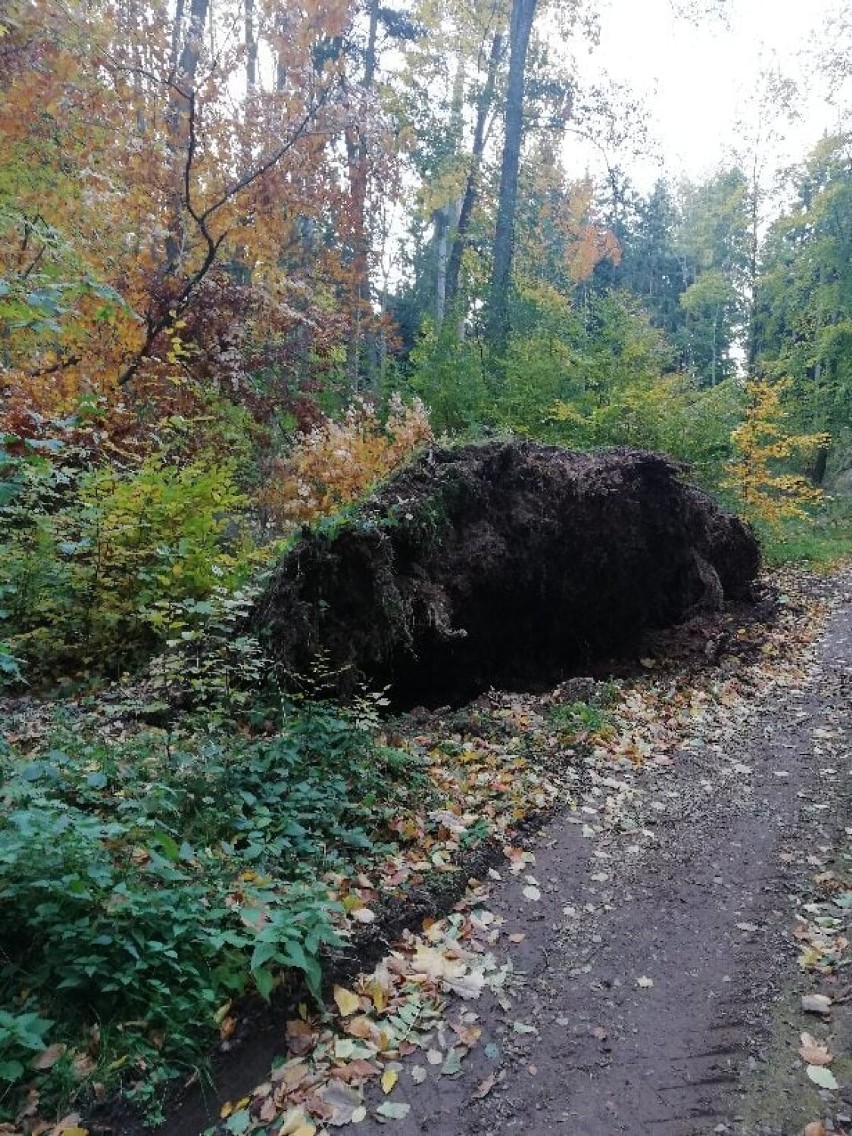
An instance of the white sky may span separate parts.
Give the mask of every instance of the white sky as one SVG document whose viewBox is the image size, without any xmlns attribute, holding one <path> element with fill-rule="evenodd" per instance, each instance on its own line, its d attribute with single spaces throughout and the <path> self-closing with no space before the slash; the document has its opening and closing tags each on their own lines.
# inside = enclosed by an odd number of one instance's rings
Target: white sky
<svg viewBox="0 0 852 1136">
<path fill-rule="evenodd" d="M 824 28 L 828 11 L 838 9 L 838 0 L 727 0 L 727 21 L 706 19 L 698 26 L 673 15 L 671 0 L 601 0 L 601 46 L 579 63 L 584 70 L 603 66 L 611 77 L 628 81 L 649 107 L 649 133 L 658 140 L 668 174 L 698 180 L 713 172 L 732 152 L 737 119 L 755 120 L 753 98 L 760 70 L 778 66 L 784 75 L 796 79 L 807 77 L 808 68 L 800 53 Z M 802 121 L 788 128 L 788 153 L 779 152 L 778 159 L 801 160 L 825 130 L 838 126 L 838 111 L 814 95 L 802 103 Z M 646 191 L 660 172 L 651 163 L 629 164 L 639 188 Z"/>
</svg>

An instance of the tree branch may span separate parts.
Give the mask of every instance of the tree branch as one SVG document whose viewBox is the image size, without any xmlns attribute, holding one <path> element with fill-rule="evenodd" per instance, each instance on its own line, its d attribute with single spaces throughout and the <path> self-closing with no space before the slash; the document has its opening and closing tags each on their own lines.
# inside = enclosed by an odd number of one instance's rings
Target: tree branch
<svg viewBox="0 0 852 1136">
<path fill-rule="evenodd" d="M 186 156 L 182 173 L 183 193 L 183 206 L 194 224 L 207 249 L 202 261 L 175 296 L 170 298 L 167 308 L 157 316 L 150 309 L 145 318 L 146 331 L 144 340 L 134 357 L 118 377 L 118 384 L 122 387 L 133 379 L 145 359 L 149 358 L 158 337 L 172 326 L 186 307 L 193 293 L 214 265 L 220 248 L 230 231 L 227 227 L 216 237 L 210 231 L 209 222 L 222 208 L 269 171 L 303 138 L 309 135 L 307 128 L 322 104 L 322 100 L 311 106 L 287 139 L 257 165 L 229 183 L 218 197 L 200 212 L 193 200 L 192 177 L 198 141 L 196 92 L 183 90 L 171 76 L 166 83 L 172 90 L 187 102 L 187 120 L 188 130 Z"/>
</svg>

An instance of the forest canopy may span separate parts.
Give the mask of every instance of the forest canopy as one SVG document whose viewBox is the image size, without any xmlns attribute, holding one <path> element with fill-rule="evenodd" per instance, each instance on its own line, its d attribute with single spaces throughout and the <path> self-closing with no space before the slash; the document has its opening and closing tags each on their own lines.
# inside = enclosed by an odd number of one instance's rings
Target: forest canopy
<svg viewBox="0 0 852 1136">
<path fill-rule="evenodd" d="M 641 107 L 614 81 L 582 84 L 572 61 L 597 32 L 594 6 L 516 0 L 496 5 L 329 0 L 297 9 L 269 0 L 69 3 L 11 0 L 0 19 L 0 348 L 3 544 L 0 590 L 8 672 L 22 659 L 34 674 L 92 667 L 118 643 L 111 666 L 116 673 L 163 642 L 169 603 L 206 603 L 214 590 L 244 585 L 293 525 L 346 505 L 431 437 L 497 431 L 582 449 L 621 443 L 666 451 L 689 461 L 703 485 L 736 495 L 759 521 L 795 513 L 848 465 L 852 283 L 852 152 L 848 133 L 827 134 L 771 194 L 757 142 L 699 184 L 666 170 L 646 193 L 629 180 L 630 154 L 645 145 Z M 593 139 L 605 157 L 605 176 L 569 177 L 565 152 L 580 137 Z"/>
</svg>

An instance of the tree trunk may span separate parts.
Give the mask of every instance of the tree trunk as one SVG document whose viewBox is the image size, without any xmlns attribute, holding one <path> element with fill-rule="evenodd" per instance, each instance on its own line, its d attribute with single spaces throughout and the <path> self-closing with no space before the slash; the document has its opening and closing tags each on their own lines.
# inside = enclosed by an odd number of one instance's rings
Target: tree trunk
<svg viewBox="0 0 852 1136">
<path fill-rule="evenodd" d="M 173 162 L 173 175 L 174 179 L 172 213 L 165 243 L 166 259 L 163 275 L 165 280 L 176 273 L 184 253 L 184 238 L 183 221 L 186 166 L 189 160 L 188 147 L 189 143 L 187 122 L 189 110 L 188 96 L 194 93 L 198 66 L 209 9 L 209 0 L 191 0 L 187 31 L 179 54 L 181 29 L 178 22 L 184 20 L 184 0 L 178 0 L 172 40 L 172 87 L 170 93 L 168 116 L 168 146 Z"/>
<path fill-rule="evenodd" d="M 443 323 L 446 307 L 447 274 L 448 262 L 450 217 L 451 207 L 448 203 L 434 210 L 432 220 L 434 231 L 435 263 L 434 316 L 439 327 Z"/>
<path fill-rule="evenodd" d="M 505 110 L 505 136 L 502 163 L 496 227 L 493 250 L 493 264 L 486 338 L 491 349 L 497 356 L 504 352 L 509 334 L 508 294 L 513 255 L 514 223 L 523 128 L 524 85 L 527 53 L 537 0 L 513 0 L 510 25 L 510 53 L 508 87 Z"/>
<path fill-rule="evenodd" d="M 254 13 L 254 0 L 244 0 L 244 39 L 246 51 L 246 71 L 247 101 L 250 105 L 257 92 L 257 68 L 258 46 L 255 28 Z"/>
<path fill-rule="evenodd" d="M 497 70 L 502 55 L 503 37 L 499 32 L 493 36 L 485 84 L 478 103 L 470 166 L 452 248 L 447 267 L 445 291 L 445 309 L 451 309 L 457 296 L 461 265 L 478 189 L 478 184 L 485 144 L 488 113 L 493 101 Z"/>
<path fill-rule="evenodd" d="M 361 123 L 346 127 L 345 139 L 350 190 L 352 237 L 352 326 L 347 351 L 347 371 L 350 384 L 355 391 L 360 388 L 360 357 L 363 322 L 370 309 L 369 248 L 366 214 L 369 166 L 367 132 Z M 379 0 L 370 0 L 368 33 L 363 74 L 360 85 L 366 92 L 373 88 L 376 69 L 376 44 L 379 14 Z"/>
</svg>

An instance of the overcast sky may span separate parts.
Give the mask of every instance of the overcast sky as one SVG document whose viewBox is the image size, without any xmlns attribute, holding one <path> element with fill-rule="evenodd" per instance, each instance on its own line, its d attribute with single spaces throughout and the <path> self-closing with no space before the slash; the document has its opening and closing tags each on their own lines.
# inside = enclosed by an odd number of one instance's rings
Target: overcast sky
<svg viewBox="0 0 852 1136">
<path fill-rule="evenodd" d="M 735 124 L 741 118 L 754 121 L 753 97 L 761 68 L 778 67 L 793 79 L 808 74 L 801 53 L 815 34 L 824 30 L 827 13 L 838 6 L 838 0 L 727 0 L 727 22 L 707 19 L 697 26 L 673 14 L 671 0 L 601 0 L 601 46 L 580 64 L 592 72 L 601 64 L 611 76 L 629 81 L 648 106 L 650 131 L 659 141 L 669 173 L 701 179 L 723 162 L 735 144 Z M 818 97 L 802 103 L 803 121 L 790 129 L 789 145 L 793 157 L 800 159 L 824 131 L 837 125 L 837 113 Z M 650 164 L 633 166 L 634 175 L 643 190 L 649 188 L 655 177 L 656 169 Z"/>
</svg>

